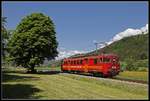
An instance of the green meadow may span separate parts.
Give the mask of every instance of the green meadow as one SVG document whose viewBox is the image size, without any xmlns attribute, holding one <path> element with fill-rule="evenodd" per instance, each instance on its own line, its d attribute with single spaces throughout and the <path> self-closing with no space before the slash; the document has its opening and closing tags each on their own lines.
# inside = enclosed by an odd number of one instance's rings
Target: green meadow
<svg viewBox="0 0 150 101">
<path fill-rule="evenodd" d="M 119 82 L 97 79 L 99 78 L 84 77 L 80 75 L 71 74 L 53 73 L 49 72 L 45 73 L 29 74 L 26 73 L 24 68 L 3 68 L 2 71 L 2 98 L 5 99 L 148 99 L 148 85 L 146 84 L 139 84 Z"/>
</svg>

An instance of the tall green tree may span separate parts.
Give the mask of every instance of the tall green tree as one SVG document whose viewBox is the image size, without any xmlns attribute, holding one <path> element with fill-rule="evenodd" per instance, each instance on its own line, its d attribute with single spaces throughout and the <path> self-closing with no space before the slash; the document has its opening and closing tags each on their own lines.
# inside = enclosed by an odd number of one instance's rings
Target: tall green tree
<svg viewBox="0 0 150 101">
<path fill-rule="evenodd" d="M 57 49 L 58 43 L 56 39 L 56 35 L 54 23 L 52 21 L 49 17 L 41 13 L 32 13 L 32 14 L 25 17 L 22 20 L 17 27 L 8 43 L 9 54 L 11 58 L 12 61 L 18 66 L 20 65 L 26 68 L 32 72 L 35 72 L 34 67 L 43 63 L 45 58 L 50 59 L 54 59 L 57 55 L 58 54 Z"/>
<path fill-rule="evenodd" d="M 2 25 L 1 28 L 1 32 L 2 36 L 1 34 L 2 38 L 1 37 L 2 41 L 1 39 L 2 43 L 1 41 L 2 51 L 2 56 L 3 58 L 2 57 L 3 61 L 5 61 L 6 53 L 7 48 L 6 50 L 7 44 L 7 42 L 9 38 L 8 32 L 6 28 L 6 26 L 7 20 L 6 22 L 7 17 L 2 17 L 1 21 Z"/>
</svg>

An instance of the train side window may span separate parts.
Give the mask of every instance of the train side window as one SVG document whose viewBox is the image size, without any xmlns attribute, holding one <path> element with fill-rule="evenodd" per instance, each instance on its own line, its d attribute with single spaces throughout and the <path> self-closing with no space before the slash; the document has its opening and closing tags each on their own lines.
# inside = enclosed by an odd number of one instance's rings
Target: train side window
<svg viewBox="0 0 150 101">
<path fill-rule="evenodd" d="M 78 60 L 76 60 L 76 65 L 78 65 Z"/>
<path fill-rule="evenodd" d="M 107 58 L 107 62 L 110 62 L 110 58 Z"/>
<path fill-rule="evenodd" d="M 73 61 L 71 61 L 71 65 L 73 65 Z"/>
<path fill-rule="evenodd" d="M 77 60 L 77 65 L 79 65 L 79 60 Z"/>
<path fill-rule="evenodd" d="M 94 64 L 97 64 L 97 58 L 94 59 Z"/>
<path fill-rule="evenodd" d="M 103 62 L 110 62 L 110 58 L 105 58 L 104 57 Z"/>
<path fill-rule="evenodd" d="M 106 62 L 106 58 L 103 58 L 103 62 Z"/>
<path fill-rule="evenodd" d="M 103 62 L 102 61 L 102 58 L 99 58 L 99 63 Z"/>
<path fill-rule="evenodd" d="M 74 64 L 75 66 L 76 62 L 74 59 Z"/>
<path fill-rule="evenodd" d="M 85 61 L 86 65 L 88 63 L 88 59 L 86 57 Z"/>
<path fill-rule="evenodd" d="M 70 64 L 70 60 L 69 59 L 68 64 Z"/>
<path fill-rule="evenodd" d="M 82 64 L 82 60 L 80 60 L 80 64 Z"/>
</svg>

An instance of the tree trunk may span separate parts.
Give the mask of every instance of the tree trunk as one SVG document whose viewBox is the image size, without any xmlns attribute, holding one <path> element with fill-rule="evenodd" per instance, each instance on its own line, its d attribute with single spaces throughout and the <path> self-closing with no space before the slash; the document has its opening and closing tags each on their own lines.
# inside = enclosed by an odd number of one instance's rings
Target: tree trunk
<svg viewBox="0 0 150 101">
<path fill-rule="evenodd" d="M 36 73 L 36 70 L 34 69 L 35 65 L 33 65 L 35 64 L 31 65 L 31 73 Z"/>
<path fill-rule="evenodd" d="M 34 69 L 35 65 L 31 65 L 31 67 L 29 67 L 27 73 L 36 73 L 36 70 Z"/>
<path fill-rule="evenodd" d="M 32 65 L 31 70 L 32 74 L 34 71 L 34 67 Z"/>
</svg>

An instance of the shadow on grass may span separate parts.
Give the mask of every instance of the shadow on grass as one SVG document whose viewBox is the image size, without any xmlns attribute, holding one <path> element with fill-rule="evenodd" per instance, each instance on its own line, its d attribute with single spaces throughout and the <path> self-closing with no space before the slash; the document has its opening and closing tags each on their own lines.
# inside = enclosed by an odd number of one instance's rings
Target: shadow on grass
<svg viewBox="0 0 150 101">
<path fill-rule="evenodd" d="M 13 73 L 13 75 L 6 73 L 2 73 L 2 82 L 9 82 L 13 81 L 11 82 L 21 81 L 25 81 L 38 80 L 39 78 L 38 77 L 34 77 L 30 76 L 31 77 L 27 76 L 22 76 L 14 75 Z"/>
<path fill-rule="evenodd" d="M 33 96 L 34 93 L 42 91 L 43 90 L 41 90 L 37 88 L 33 87 L 33 85 L 25 84 L 2 84 L 2 98 L 5 99 L 36 99 L 42 97 L 40 96 Z"/>
<path fill-rule="evenodd" d="M 48 70 L 41 70 L 43 71 L 39 71 L 36 73 L 34 74 L 41 74 L 52 75 L 61 73 L 61 71 L 57 71 L 53 70 L 54 71 Z"/>
</svg>

